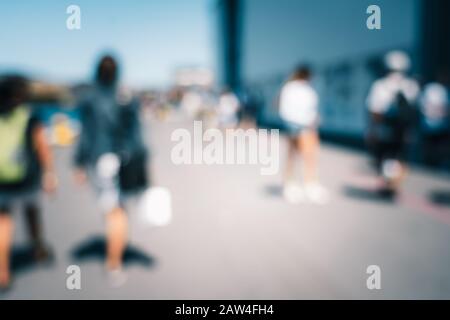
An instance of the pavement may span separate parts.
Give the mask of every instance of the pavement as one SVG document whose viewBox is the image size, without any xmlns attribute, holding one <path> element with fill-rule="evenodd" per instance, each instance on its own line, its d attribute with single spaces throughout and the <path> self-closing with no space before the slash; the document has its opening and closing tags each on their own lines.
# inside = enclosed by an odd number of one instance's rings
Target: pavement
<svg viewBox="0 0 450 320">
<path fill-rule="evenodd" d="M 444 201 L 450 192 L 450 176 L 412 167 L 403 191 L 396 203 L 388 202 L 376 197 L 373 191 L 374 179 L 365 154 L 338 146 L 324 144 L 321 153 L 321 180 L 331 193 L 330 203 L 322 206 L 309 203 L 289 204 L 281 196 L 281 175 L 262 176 L 257 165 L 174 165 L 169 155 L 174 144 L 169 138 L 173 130 L 180 127 L 192 129 L 192 123 L 186 121 L 146 122 L 145 136 L 151 147 L 153 159 L 149 165 L 155 185 L 167 187 L 172 193 L 173 219 L 168 226 L 157 228 L 144 228 L 133 211 L 129 213 L 131 226 L 130 241 L 126 262 L 127 283 L 119 288 L 110 288 L 103 267 L 103 219 L 96 206 L 91 188 L 73 184 L 70 166 L 73 149 L 65 148 L 55 150 L 58 173 L 61 180 L 60 190 L 55 197 L 43 197 L 46 238 L 53 248 L 56 260 L 50 265 L 36 265 L 20 256 L 27 241 L 22 214 L 17 211 L 14 256 L 14 287 L 0 299 L 450 299 L 450 206 Z M 81 290 L 69 290 L 66 285 L 69 265 L 79 265 L 81 272 Z M 366 284 L 368 277 L 367 268 L 372 265 L 380 266 L 381 290 L 369 290 Z M 281 146 L 282 162 L 286 145 L 283 139 Z"/>
</svg>

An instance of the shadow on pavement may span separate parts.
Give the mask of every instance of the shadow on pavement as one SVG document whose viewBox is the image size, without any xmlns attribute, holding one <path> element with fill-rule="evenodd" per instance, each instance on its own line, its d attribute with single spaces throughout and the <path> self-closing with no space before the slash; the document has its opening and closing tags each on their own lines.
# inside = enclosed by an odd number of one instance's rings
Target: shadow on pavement
<svg viewBox="0 0 450 320">
<path fill-rule="evenodd" d="M 346 185 L 348 186 L 344 186 L 344 194 L 349 197 L 360 200 L 373 201 L 388 203 L 392 203 L 395 202 L 395 196 L 391 194 L 374 189 L 371 189 L 354 186 Z"/>
<path fill-rule="evenodd" d="M 33 246 L 29 245 L 22 245 L 18 246 L 14 246 L 11 253 L 11 268 L 12 272 L 17 273 L 28 271 L 41 266 L 49 266 L 54 263 L 54 257 L 52 256 L 45 260 L 46 261 L 41 261 L 36 259 L 34 249 L 33 251 Z"/>
<path fill-rule="evenodd" d="M 80 263 L 85 262 L 91 260 L 97 260 L 103 263 L 106 257 L 106 245 L 105 240 L 103 236 L 93 236 L 88 239 L 82 242 L 78 245 L 71 251 L 71 255 L 73 260 Z M 129 244 L 126 249 L 124 254 L 124 258 L 123 262 L 125 266 L 133 264 L 137 264 L 147 268 L 150 268 L 154 266 L 156 261 L 152 256 L 148 255 L 139 249 Z"/>
<path fill-rule="evenodd" d="M 276 197 L 281 197 L 283 193 L 283 186 L 281 185 L 277 185 L 273 184 L 275 185 L 269 185 L 264 188 L 265 193 L 271 196 Z"/>
<path fill-rule="evenodd" d="M 435 190 L 429 193 L 429 198 L 431 202 L 437 205 L 450 207 L 450 191 L 448 190 L 445 191 L 441 190 Z"/>
</svg>

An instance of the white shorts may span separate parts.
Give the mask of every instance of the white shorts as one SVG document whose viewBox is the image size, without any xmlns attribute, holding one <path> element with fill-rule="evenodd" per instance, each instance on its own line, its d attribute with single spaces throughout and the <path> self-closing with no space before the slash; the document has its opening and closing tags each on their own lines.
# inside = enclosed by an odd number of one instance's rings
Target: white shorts
<svg viewBox="0 0 450 320">
<path fill-rule="evenodd" d="M 90 180 L 96 193 L 98 204 L 103 213 L 107 213 L 116 208 L 122 206 L 122 202 L 119 181 L 119 171 L 120 163 L 117 156 L 113 154 L 105 154 L 98 159 L 97 166 L 89 168 L 88 172 Z"/>
</svg>

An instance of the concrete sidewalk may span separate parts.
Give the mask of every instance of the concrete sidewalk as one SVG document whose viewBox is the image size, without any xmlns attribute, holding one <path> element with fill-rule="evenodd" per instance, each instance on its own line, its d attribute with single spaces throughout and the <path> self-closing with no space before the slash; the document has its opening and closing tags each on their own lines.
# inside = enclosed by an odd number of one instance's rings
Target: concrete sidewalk
<svg viewBox="0 0 450 320">
<path fill-rule="evenodd" d="M 329 145 L 324 146 L 321 156 L 323 183 L 331 190 L 332 200 L 327 206 L 319 206 L 307 203 L 292 205 L 285 202 L 280 195 L 281 176 L 261 176 L 257 166 L 212 166 L 202 165 L 174 166 L 170 159 L 172 130 L 181 126 L 192 128 L 190 123 L 152 123 L 145 134 L 151 141 L 153 154 L 152 171 L 155 184 L 167 187 L 172 191 L 174 217 L 171 225 L 158 229 L 143 229 L 138 225 L 134 215 L 130 213 L 132 226 L 131 239 L 132 250 L 127 268 L 130 280 L 120 289 L 109 289 L 104 275 L 101 257 L 102 216 L 97 212 L 91 189 L 74 186 L 69 168 L 72 150 L 60 149 L 56 151 L 58 168 L 61 179 L 61 189 L 54 199 L 44 198 L 46 236 L 54 249 L 58 260 L 51 266 L 24 266 L 16 271 L 13 291 L 0 298 L 15 299 L 97 299 L 101 298 L 146 299 L 336 299 L 450 299 L 450 208 L 433 204 L 429 193 L 450 192 L 450 177 L 412 169 L 403 194 L 395 204 L 377 200 L 371 191 L 372 179 L 365 155 Z M 72 264 L 80 265 L 82 272 L 82 290 L 66 290 L 66 268 Z M 382 289 L 371 291 L 366 288 L 366 268 L 370 265 L 380 265 Z M 18 247 L 26 241 L 21 214 L 16 214 L 17 226 L 15 243 Z M 77 249 L 86 251 L 84 256 L 71 254 Z"/>
</svg>

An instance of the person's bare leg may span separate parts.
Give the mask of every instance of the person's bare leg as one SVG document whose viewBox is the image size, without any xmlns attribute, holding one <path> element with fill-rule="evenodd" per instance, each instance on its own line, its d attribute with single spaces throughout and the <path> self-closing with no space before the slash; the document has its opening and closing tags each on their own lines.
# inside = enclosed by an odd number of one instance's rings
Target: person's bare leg
<svg viewBox="0 0 450 320">
<path fill-rule="evenodd" d="M 106 266 L 108 270 L 113 270 L 120 269 L 122 265 L 123 254 L 126 247 L 127 242 L 128 230 L 128 219 L 123 209 L 119 208 L 114 208 L 111 212 L 107 214 L 106 222 L 107 232 L 107 257 Z"/>
<path fill-rule="evenodd" d="M 297 141 L 290 137 L 288 139 L 288 152 L 287 156 L 286 165 L 284 176 L 284 183 L 285 185 L 291 182 L 293 178 L 294 174 L 294 169 L 296 152 L 297 152 L 296 142 Z"/>
<path fill-rule="evenodd" d="M 0 212 L 0 289 L 8 286 L 10 282 L 10 267 L 9 263 L 11 246 L 12 242 L 13 232 L 13 221 L 11 217 L 7 214 L 3 212 Z"/>
<path fill-rule="evenodd" d="M 26 218 L 26 225 L 28 234 L 33 245 L 38 245 L 42 243 L 42 239 L 40 217 L 40 213 L 37 207 L 37 206 L 31 204 L 27 204 L 24 209 Z"/>
<path fill-rule="evenodd" d="M 306 184 L 314 183 L 318 183 L 317 164 L 317 157 L 319 146 L 319 141 L 317 133 L 313 131 L 309 132 L 304 132 L 300 135 L 298 148 L 301 150 L 303 161 L 303 179 Z"/>
<path fill-rule="evenodd" d="M 286 200 L 290 203 L 298 203 L 303 201 L 304 196 L 302 188 L 298 184 L 294 179 L 295 175 L 295 168 L 296 156 L 298 152 L 297 145 L 297 138 L 290 137 L 288 143 L 288 151 L 286 165 L 284 176 L 283 196 L 285 200 Z"/>
<path fill-rule="evenodd" d="M 43 230 L 41 220 L 41 213 L 38 205 L 34 203 L 30 203 L 25 206 L 26 225 L 28 233 L 33 247 L 35 259 L 39 261 L 43 261 L 51 257 L 50 249 L 46 247 L 43 237 Z"/>
<path fill-rule="evenodd" d="M 318 174 L 318 164 L 319 142 L 319 138 L 317 132 L 313 131 L 308 132 L 303 132 L 300 139 L 300 147 L 302 148 L 303 168 L 303 174 L 305 186 L 305 191 L 308 198 L 313 202 L 319 204 L 324 204 L 328 203 L 329 198 L 329 194 L 327 190 L 320 184 Z"/>
<path fill-rule="evenodd" d="M 386 183 L 388 187 L 389 188 L 394 191 L 397 192 L 400 190 L 402 184 L 406 178 L 408 170 L 407 171 L 407 167 L 404 163 L 400 162 L 400 166 L 398 175 L 389 182 L 386 182 Z"/>
</svg>

